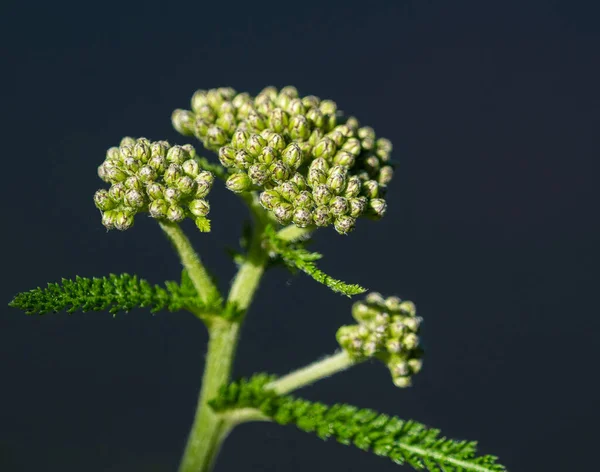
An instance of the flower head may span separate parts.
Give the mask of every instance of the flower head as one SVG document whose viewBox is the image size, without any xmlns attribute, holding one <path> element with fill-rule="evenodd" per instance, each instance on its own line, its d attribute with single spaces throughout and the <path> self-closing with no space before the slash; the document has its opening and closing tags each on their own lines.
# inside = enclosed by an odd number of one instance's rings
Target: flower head
<svg viewBox="0 0 600 472">
<path fill-rule="evenodd" d="M 210 207 L 205 198 L 211 189 L 214 178 L 213 174 L 200 168 L 194 148 L 190 145 L 172 146 L 166 141 L 152 142 L 145 138 L 134 139 L 126 136 L 121 142 L 119 147 L 113 147 L 108 150 L 105 160 L 98 169 L 98 174 L 102 180 L 111 184 L 111 188 L 98 190 L 94 196 L 95 204 L 102 214 L 102 223 L 109 229 L 125 230 L 133 226 L 134 216 L 139 213 L 149 213 L 151 217 L 176 223 L 187 217 L 194 219 L 201 230 L 207 230 L 209 223 L 206 217 Z"/>
<path fill-rule="evenodd" d="M 394 384 L 399 387 L 406 387 L 411 385 L 411 376 L 419 372 L 422 365 L 422 351 L 419 347 L 419 329 L 422 319 L 416 316 L 416 307 L 411 301 L 403 301 L 396 297 L 383 298 L 379 293 L 371 293 L 362 301 L 356 302 L 353 306 L 352 313 L 358 324 L 341 327 L 337 333 L 337 339 L 341 347 L 354 359 L 361 360 L 374 357 L 384 362 L 390 371 Z"/>
<path fill-rule="evenodd" d="M 391 142 L 377 137 L 371 127 L 360 127 L 356 118 L 344 118 L 338 111 L 335 102 L 312 96 L 300 97 L 296 89 L 288 86 L 278 91 L 275 87 L 267 87 L 254 98 L 245 93 L 237 94 L 233 89 L 223 88 L 197 92 L 192 99 L 192 111 L 176 110 L 173 114 L 173 124 L 180 133 L 197 136 L 207 148 L 218 151 L 220 163 L 231 173 L 226 186 L 235 193 L 259 191 L 261 204 L 282 224 L 293 223 L 298 226 L 333 226 L 341 235 L 353 230 L 357 218 L 363 216 L 378 218 L 384 215 L 386 210 L 385 192 L 394 172 L 390 164 Z"/>
</svg>

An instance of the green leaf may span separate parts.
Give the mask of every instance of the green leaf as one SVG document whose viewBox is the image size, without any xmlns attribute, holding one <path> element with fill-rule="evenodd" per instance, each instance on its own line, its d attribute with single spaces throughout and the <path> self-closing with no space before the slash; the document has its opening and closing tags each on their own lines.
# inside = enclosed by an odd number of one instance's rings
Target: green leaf
<svg viewBox="0 0 600 472">
<path fill-rule="evenodd" d="M 274 229 L 269 225 L 265 231 L 270 251 L 281 257 L 288 267 L 292 268 L 296 268 L 304 272 L 318 282 L 328 287 L 335 292 L 340 293 L 349 297 L 355 295 L 365 292 L 365 288 L 356 284 L 349 284 L 334 278 L 326 274 L 318 268 L 314 262 L 322 258 L 321 254 L 314 252 L 307 251 L 304 247 L 301 242 L 295 243 L 291 243 L 278 238 Z"/>
<path fill-rule="evenodd" d="M 127 312 L 134 308 L 143 307 L 149 307 L 153 313 L 161 310 L 176 311 L 187 309 L 197 313 L 209 308 L 204 306 L 198 297 L 189 277 L 184 270 L 181 285 L 171 281 L 165 282 L 165 288 L 152 284 L 134 275 L 124 274 L 119 275 L 111 274 L 107 277 L 93 278 L 85 278 L 77 276 L 74 280 L 64 279 L 59 283 L 49 283 L 46 289 L 38 288 L 17 294 L 8 306 L 21 309 L 28 314 L 43 314 L 65 310 L 70 313 L 77 311 L 108 311 L 113 314 L 122 311 Z"/>
<path fill-rule="evenodd" d="M 496 462 L 498 458 L 490 455 L 476 456 L 476 441 L 457 441 L 440 436 L 440 430 L 429 428 L 420 423 L 382 414 L 370 409 L 361 409 L 352 405 L 336 404 L 331 406 L 294 397 L 289 395 L 279 396 L 265 388 L 266 384 L 275 378 L 265 374 L 258 374 L 249 379 L 243 379 L 221 388 L 218 396 L 209 403 L 215 411 L 226 413 L 242 408 L 254 408 L 272 420 L 282 425 L 293 424 L 303 431 L 313 433 L 323 440 L 331 438 L 345 445 L 351 445 L 390 459 L 399 464 L 407 464 L 418 470 L 425 469 L 432 472 L 500 472 L 506 470 L 504 466 Z"/>
</svg>

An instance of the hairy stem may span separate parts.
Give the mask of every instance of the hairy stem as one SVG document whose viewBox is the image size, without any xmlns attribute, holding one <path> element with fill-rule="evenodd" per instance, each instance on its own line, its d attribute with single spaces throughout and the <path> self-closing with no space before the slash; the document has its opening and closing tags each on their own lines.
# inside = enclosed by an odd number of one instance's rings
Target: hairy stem
<svg viewBox="0 0 600 472">
<path fill-rule="evenodd" d="M 350 358 L 344 350 L 339 352 L 292 372 L 266 385 L 266 388 L 270 389 L 281 395 L 288 393 L 313 383 L 324 378 L 347 369 L 357 362 Z"/>
<path fill-rule="evenodd" d="M 215 397 L 220 387 L 229 381 L 232 364 L 239 335 L 240 322 L 223 319 L 212 321 L 209 331 L 210 336 L 205 366 L 195 419 L 188 440 L 182 461 L 179 470 L 181 472 L 206 472 L 211 470 L 223 440 L 226 435 L 222 433 L 228 430 L 229 426 L 222 417 L 214 413 L 208 405 L 208 401 Z"/>
<path fill-rule="evenodd" d="M 296 241 L 308 237 L 317 227 L 312 226 L 305 228 L 300 228 L 295 225 L 290 225 L 277 232 L 277 237 L 285 241 Z"/>
<path fill-rule="evenodd" d="M 258 203 L 256 196 L 246 198 L 255 220 L 250 248 L 246 260 L 236 274 L 229 293 L 226 309 L 234 306 L 241 316 L 232 320 L 222 317 L 216 317 L 207 324 L 210 337 L 205 369 L 195 418 L 180 467 L 179 472 L 207 472 L 211 470 L 223 442 L 237 421 L 222 415 L 215 414 L 208 405 L 209 401 L 217 395 L 219 388 L 229 382 L 233 362 L 239 337 L 239 333 L 244 316 L 254 296 L 268 260 L 268 255 L 261 245 L 268 220 L 264 211 Z"/>
<path fill-rule="evenodd" d="M 160 226 L 170 239 L 179 255 L 182 263 L 186 269 L 190 278 L 194 285 L 199 296 L 204 303 L 208 303 L 218 299 L 220 296 L 218 290 L 187 237 L 178 224 L 176 223 L 165 222 L 161 221 Z"/>
</svg>

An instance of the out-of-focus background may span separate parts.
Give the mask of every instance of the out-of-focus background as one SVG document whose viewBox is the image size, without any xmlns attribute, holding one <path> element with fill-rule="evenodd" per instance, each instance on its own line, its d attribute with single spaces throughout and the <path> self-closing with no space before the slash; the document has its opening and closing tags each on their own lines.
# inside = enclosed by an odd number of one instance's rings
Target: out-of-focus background
<svg viewBox="0 0 600 472">
<path fill-rule="evenodd" d="M 315 248 L 326 254 L 322 268 L 346 280 L 415 301 L 424 324 L 425 365 L 411 389 L 395 389 L 383 365 L 366 364 L 306 389 L 301 395 L 328 402 L 346 401 L 438 427 L 451 437 L 480 440 L 481 452 L 499 455 L 511 471 L 573 471 L 594 468 L 597 445 L 598 351 L 598 174 L 600 107 L 600 13 L 591 2 L 545 1 L 427 1 L 285 3 L 236 2 L 3 2 L 0 7 L 2 223 L 3 242 L 0 323 L 0 471 L 5 472 L 60 471 L 175 471 L 193 415 L 206 341 L 205 329 L 190 315 L 138 311 L 115 317 L 101 313 L 29 317 L 5 306 L 15 293 L 67 277 L 133 272 L 155 282 L 179 277 L 180 265 L 154 221 L 139 217 L 132 231 L 106 233 L 91 197 L 102 184 L 95 173 L 107 150 L 125 134 L 188 143 L 170 127 L 171 110 L 187 106 L 195 89 L 228 86 L 255 94 L 266 85 L 296 85 L 301 93 L 329 98 L 392 141 L 399 166 L 389 191 L 389 212 L 380 223 L 363 221 L 349 238 L 330 230 L 318 231 Z M 234 375 L 248 375 L 257 370 L 281 374 L 335 350 L 335 329 L 351 321 L 350 302 L 305 277 L 277 269 L 267 274 L 245 325 Z M 227 441 L 216 470 L 271 471 L 405 471 L 384 459 L 275 425 L 255 424 L 241 426 Z M 213 231 L 209 236 L 183 225 L 225 289 L 235 270 L 223 248 L 235 245 L 247 212 L 234 195 L 219 186 L 211 193 Z"/>
</svg>

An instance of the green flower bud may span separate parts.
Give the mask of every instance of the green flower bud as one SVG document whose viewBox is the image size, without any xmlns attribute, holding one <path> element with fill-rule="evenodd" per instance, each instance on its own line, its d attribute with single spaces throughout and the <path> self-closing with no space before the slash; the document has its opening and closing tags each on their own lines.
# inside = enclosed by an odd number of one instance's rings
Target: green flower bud
<svg viewBox="0 0 600 472">
<path fill-rule="evenodd" d="M 353 166 L 355 162 L 355 156 L 350 153 L 346 151 L 340 151 L 333 157 L 333 163 L 336 165 L 340 165 L 349 168 Z"/>
<path fill-rule="evenodd" d="M 306 117 L 302 115 L 295 115 L 290 121 L 288 127 L 292 139 L 306 140 L 310 135 L 310 128 L 309 123 Z"/>
<path fill-rule="evenodd" d="M 320 103 L 320 99 L 317 97 L 313 95 L 309 95 L 302 98 L 302 102 L 305 107 L 308 108 L 313 108 L 318 107 Z"/>
<path fill-rule="evenodd" d="M 205 138 L 208 132 L 211 123 L 199 117 L 196 117 L 193 127 L 193 135 L 197 137 L 197 138 L 201 140 Z"/>
<path fill-rule="evenodd" d="M 363 161 L 363 165 L 369 174 L 375 176 L 378 172 L 380 167 L 380 163 L 378 158 L 376 156 L 372 155 L 371 156 L 367 156 Z"/>
<path fill-rule="evenodd" d="M 283 151 L 282 155 L 282 159 L 285 164 L 291 168 L 295 170 L 299 168 L 303 161 L 303 154 L 301 149 L 297 143 L 290 143 Z"/>
<path fill-rule="evenodd" d="M 284 139 L 280 134 L 274 133 L 268 138 L 268 145 L 274 149 L 275 150 L 280 152 L 284 150 L 286 146 L 285 140 Z"/>
<path fill-rule="evenodd" d="M 245 192 L 250 190 L 253 184 L 247 174 L 243 173 L 235 173 L 228 178 L 226 182 L 226 187 L 230 190 L 236 193 L 240 193 Z"/>
<path fill-rule="evenodd" d="M 116 202 L 123 202 L 124 197 L 127 189 L 126 189 L 124 184 L 120 183 L 119 183 L 112 185 L 108 192 L 111 199 Z"/>
<path fill-rule="evenodd" d="M 329 177 L 327 178 L 326 183 L 334 193 L 339 194 L 343 192 L 346 186 L 346 181 L 347 171 L 344 167 L 340 166 L 335 166 L 331 168 L 329 173 Z"/>
<path fill-rule="evenodd" d="M 177 181 L 183 176 L 183 171 L 181 167 L 177 164 L 170 164 L 164 173 L 163 178 L 168 185 L 175 186 Z"/>
<path fill-rule="evenodd" d="M 207 201 L 203 199 L 195 199 L 189 203 L 188 207 L 190 211 L 193 215 L 198 217 L 201 216 L 205 216 L 210 212 L 210 207 Z"/>
<path fill-rule="evenodd" d="M 270 166 L 269 170 L 271 173 L 272 179 L 277 183 L 281 183 L 284 181 L 288 180 L 291 174 L 289 167 L 285 163 L 281 161 L 276 161 Z"/>
<path fill-rule="evenodd" d="M 319 109 L 313 108 L 307 111 L 306 115 L 307 119 L 312 123 L 314 127 L 322 128 L 325 124 L 325 117 Z"/>
<path fill-rule="evenodd" d="M 176 205 L 170 205 L 167 211 L 167 219 L 172 222 L 177 222 L 181 221 L 185 218 L 185 214 L 184 210 L 180 207 Z"/>
<path fill-rule="evenodd" d="M 119 145 L 120 148 L 127 147 L 133 148 L 135 146 L 136 142 L 136 141 L 134 138 L 126 136 L 127 137 L 123 137 Z"/>
<path fill-rule="evenodd" d="M 327 205 L 334 196 L 334 195 L 330 188 L 325 184 L 317 184 L 313 189 L 313 197 L 315 202 L 319 205 Z"/>
<path fill-rule="evenodd" d="M 195 180 L 198 185 L 205 183 L 208 185 L 209 189 L 211 188 L 214 182 L 215 177 L 213 173 L 209 171 L 203 170 L 201 171 L 200 171 Z"/>
<path fill-rule="evenodd" d="M 355 157 L 359 155 L 361 151 L 361 146 L 360 141 L 356 138 L 349 138 L 342 146 L 342 150 L 346 151 L 350 153 Z"/>
<path fill-rule="evenodd" d="M 215 148 L 219 147 L 223 145 L 228 141 L 228 137 L 226 133 L 222 128 L 215 126 L 210 126 L 207 131 L 206 136 L 206 142 L 209 147 Z"/>
<path fill-rule="evenodd" d="M 376 140 L 377 149 L 377 153 L 379 157 L 383 158 L 388 156 L 392 153 L 393 147 L 391 141 L 385 138 L 380 138 Z"/>
<path fill-rule="evenodd" d="M 101 180 L 105 182 L 110 182 L 110 177 L 109 177 L 105 163 L 104 163 L 97 167 L 97 173 Z"/>
<path fill-rule="evenodd" d="M 155 142 L 151 144 L 151 158 L 153 158 L 157 156 L 162 156 L 160 157 L 166 158 L 166 154 L 168 150 L 168 143 L 162 142 Z"/>
<path fill-rule="evenodd" d="M 111 198 L 108 191 L 103 189 L 97 191 L 94 195 L 94 201 L 95 205 L 99 210 L 104 211 L 111 210 L 116 207 L 116 204 Z"/>
<path fill-rule="evenodd" d="M 289 181 L 293 183 L 297 186 L 300 191 L 303 190 L 307 189 L 308 187 L 306 180 L 302 175 L 296 172 L 290 177 Z"/>
<path fill-rule="evenodd" d="M 235 130 L 237 125 L 237 121 L 233 113 L 227 112 L 229 113 L 224 113 L 220 115 L 216 121 L 216 125 L 222 129 L 229 134 L 233 133 Z"/>
<path fill-rule="evenodd" d="M 306 112 L 306 108 L 302 102 L 302 100 L 298 98 L 293 98 L 289 103 L 287 108 L 289 112 L 293 115 L 305 114 Z"/>
<path fill-rule="evenodd" d="M 141 167 L 137 174 L 137 176 L 142 182 L 147 183 L 154 181 L 157 177 L 157 174 L 155 170 L 151 167 L 147 165 Z"/>
<path fill-rule="evenodd" d="M 415 374 L 419 373 L 422 369 L 423 361 L 420 359 L 412 358 L 414 359 L 409 359 L 407 362 L 412 373 Z"/>
<path fill-rule="evenodd" d="M 150 183 L 146 188 L 146 192 L 149 197 L 153 200 L 158 199 L 162 199 L 164 196 L 164 190 L 162 186 L 160 184 L 156 183 Z"/>
<path fill-rule="evenodd" d="M 305 190 L 300 192 L 295 198 L 293 202 L 295 208 L 300 208 L 311 209 L 315 207 L 315 202 L 311 193 Z"/>
<path fill-rule="evenodd" d="M 151 149 L 148 143 L 142 140 L 138 140 L 138 141 L 134 147 L 134 154 L 137 159 L 143 163 L 146 163 L 150 158 L 152 154 Z"/>
<path fill-rule="evenodd" d="M 394 171 L 392 167 L 388 165 L 381 168 L 379 172 L 377 180 L 380 185 L 387 185 L 391 181 L 393 177 Z"/>
<path fill-rule="evenodd" d="M 196 116 L 197 120 L 199 118 L 209 123 L 213 123 L 216 119 L 217 115 L 210 105 L 204 105 L 196 110 Z"/>
<path fill-rule="evenodd" d="M 325 227 L 331 224 L 332 219 L 331 215 L 327 206 L 318 206 L 313 212 L 313 220 L 316 226 Z"/>
<path fill-rule="evenodd" d="M 181 146 L 173 146 L 168 150 L 166 158 L 170 162 L 176 164 L 182 164 L 189 157 L 185 151 L 183 150 Z"/>
<path fill-rule="evenodd" d="M 295 225 L 302 228 L 309 226 L 312 222 L 312 215 L 310 210 L 306 208 L 298 208 L 294 210 L 292 220 Z"/>
<path fill-rule="evenodd" d="M 379 184 L 374 180 L 369 180 L 367 181 L 362 184 L 362 194 L 370 198 L 377 198 L 379 194 Z"/>
<path fill-rule="evenodd" d="M 219 150 L 218 154 L 219 160 L 224 167 L 228 168 L 235 167 L 236 163 L 235 159 L 237 152 L 234 147 L 226 146 L 222 146 Z"/>
<path fill-rule="evenodd" d="M 286 181 L 279 185 L 276 189 L 280 197 L 281 197 L 290 202 L 294 201 L 298 195 L 300 191 L 297 185 L 290 181 Z"/>
<path fill-rule="evenodd" d="M 407 333 L 402 340 L 403 345 L 408 349 L 410 350 L 415 349 L 418 345 L 419 343 L 419 339 L 417 335 L 413 333 Z"/>
<path fill-rule="evenodd" d="M 253 183 L 258 186 L 262 186 L 268 181 L 270 177 L 270 173 L 268 167 L 264 164 L 255 164 L 250 166 L 248 170 L 248 175 Z"/>
<path fill-rule="evenodd" d="M 360 197 L 356 198 L 349 198 L 349 215 L 355 218 L 357 218 L 363 214 L 367 207 L 367 199 L 364 197 Z"/>
<path fill-rule="evenodd" d="M 181 199 L 181 191 L 176 188 L 171 187 L 167 187 L 164 191 L 164 197 L 167 202 L 171 204 L 175 204 L 179 202 Z"/>
<path fill-rule="evenodd" d="M 346 215 L 344 215 L 337 218 L 334 223 L 334 226 L 337 232 L 341 234 L 347 234 L 353 230 L 355 226 L 356 219 Z"/>
<path fill-rule="evenodd" d="M 143 185 L 140 179 L 135 176 L 132 176 L 127 178 L 124 182 L 125 187 L 128 189 L 133 189 L 141 191 L 143 189 Z"/>
<path fill-rule="evenodd" d="M 140 167 L 140 161 L 136 158 L 132 157 L 128 157 L 128 158 L 123 159 L 123 165 L 126 172 L 130 174 L 133 173 L 137 172 L 137 171 Z"/>
<path fill-rule="evenodd" d="M 369 202 L 369 209 L 373 216 L 379 218 L 383 217 L 387 209 L 387 204 L 385 200 L 380 198 L 372 198 Z"/>
<path fill-rule="evenodd" d="M 206 90 L 197 90 L 193 95 L 191 101 L 191 107 L 195 112 L 201 108 L 202 107 L 208 105 L 207 95 Z"/>
<path fill-rule="evenodd" d="M 268 165 L 272 164 L 277 158 L 277 154 L 275 150 L 271 147 L 269 146 L 265 146 L 261 153 L 258 157 L 259 162 L 263 164 Z"/>
<path fill-rule="evenodd" d="M 403 347 L 399 340 L 394 338 L 390 338 L 385 344 L 386 349 L 388 353 L 393 354 L 397 354 L 401 352 L 403 348 Z"/>
<path fill-rule="evenodd" d="M 195 192 L 196 188 L 195 182 L 190 176 L 185 175 L 177 180 L 176 185 L 177 189 L 179 189 L 184 195 L 188 195 Z"/>
<path fill-rule="evenodd" d="M 235 166 L 239 169 L 248 169 L 250 165 L 254 164 L 254 158 L 247 152 L 243 150 L 239 150 L 235 155 Z"/>
<path fill-rule="evenodd" d="M 332 115 L 336 113 L 337 109 L 337 107 L 336 103 L 331 100 L 322 100 L 319 106 L 320 111 L 325 114 Z"/>
<path fill-rule="evenodd" d="M 265 121 L 258 113 L 254 112 L 250 112 L 246 120 L 251 129 L 255 131 L 260 131 L 266 128 L 267 126 L 266 122 Z"/>
<path fill-rule="evenodd" d="M 314 155 L 317 157 L 321 157 L 327 160 L 331 160 L 335 154 L 337 150 L 337 148 L 333 140 L 327 137 L 326 137 L 319 141 L 316 145 L 314 149 Z"/>
<path fill-rule="evenodd" d="M 345 142 L 346 141 L 346 137 L 344 135 L 340 130 L 334 129 L 333 131 L 327 134 L 327 137 L 331 139 L 337 148 L 341 147 Z"/>
<path fill-rule="evenodd" d="M 327 161 L 323 158 L 315 158 L 310 164 L 309 169 L 317 169 L 325 173 L 328 173 L 330 169 L 330 166 Z"/>
<path fill-rule="evenodd" d="M 114 228 L 118 230 L 123 231 L 128 229 L 133 226 L 134 220 L 134 216 L 132 213 L 124 211 L 118 211 L 114 219 Z"/>
<path fill-rule="evenodd" d="M 126 191 L 124 200 L 126 205 L 134 209 L 139 209 L 144 206 L 145 202 L 144 196 L 140 191 L 133 189 Z"/>
<path fill-rule="evenodd" d="M 157 173 L 158 174 L 162 174 L 165 170 L 167 165 L 166 156 L 156 155 L 151 158 L 148 162 L 148 166 L 154 169 Z"/>
<path fill-rule="evenodd" d="M 114 228 L 117 211 L 113 210 L 109 210 L 102 213 L 102 224 L 109 230 Z"/>
<path fill-rule="evenodd" d="M 293 212 L 293 207 L 290 203 L 280 202 L 273 207 L 273 213 L 280 224 L 288 224 L 292 218 Z"/>
<path fill-rule="evenodd" d="M 255 158 L 257 158 L 262 152 L 267 143 L 266 139 L 258 134 L 254 134 L 249 137 L 246 143 L 246 150 L 249 155 Z"/>
<path fill-rule="evenodd" d="M 193 178 L 195 178 L 198 174 L 200 170 L 200 167 L 198 163 L 195 159 L 187 159 L 182 165 L 182 169 L 185 174 Z"/>
<path fill-rule="evenodd" d="M 120 151 L 118 147 L 112 147 L 107 150 L 106 156 L 106 160 L 108 161 L 119 162 L 121 158 L 120 153 Z"/>
<path fill-rule="evenodd" d="M 280 96 L 286 96 L 292 99 L 297 98 L 299 94 L 298 95 L 298 90 L 293 86 L 284 86 L 279 93 Z"/>
<path fill-rule="evenodd" d="M 240 93 L 235 96 L 232 101 L 232 105 L 237 109 L 241 108 L 244 105 L 252 101 L 249 95 L 250 94 L 243 92 L 245 93 Z"/>
<path fill-rule="evenodd" d="M 174 128 L 181 134 L 187 136 L 194 136 L 194 131 L 195 115 L 189 111 L 180 109 L 177 109 L 172 113 L 171 120 Z"/>
<path fill-rule="evenodd" d="M 338 216 L 345 215 L 350 209 L 348 201 L 345 197 L 336 196 L 330 201 L 329 205 L 330 211 L 334 216 Z"/>
<path fill-rule="evenodd" d="M 233 135 L 231 143 L 232 147 L 239 150 L 240 149 L 245 149 L 246 145 L 246 143 L 249 137 L 249 133 L 243 130 L 239 129 L 233 134 Z"/>
<path fill-rule="evenodd" d="M 351 198 L 356 197 L 360 194 L 362 185 L 361 181 L 357 176 L 353 175 L 348 178 L 346 188 L 344 194 L 345 197 Z"/>
<path fill-rule="evenodd" d="M 286 112 L 279 108 L 275 108 L 269 112 L 268 118 L 269 128 L 277 133 L 281 133 L 286 130 L 289 123 L 289 118 Z"/>
<path fill-rule="evenodd" d="M 259 199 L 261 204 L 265 209 L 270 210 L 274 210 L 275 206 L 282 202 L 280 194 L 276 190 L 270 189 L 272 190 L 266 190 L 261 193 Z"/>
<path fill-rule="evenodd" d="M 319 184 L 323 184 L 327 181 L 327 177 L 326 173 L 318 169 L 310 169 L 308 173 L 308 183 L 311 187 L 315 187 Z"/>
<path fill-rule="evenodd" d="M 169 206 L 165 200 L 161 199 L 158 199 L 151 202 L 149 206 L 149 212 L 152 217 L 158 219 L 163 219 L 167 217 L 167 211 Z"/>
<path fill-rule="evenodd" d="M 104 166 L 106 173 L 106 178 L 107 176 L 109 182 L 114 183 L 122 182 L 126 180 L 127 178 L 127 174 L 123 172 L 123 171 L 116 167 L 112 167 L 106 168 L 108 167 Z"/>
</svg>

